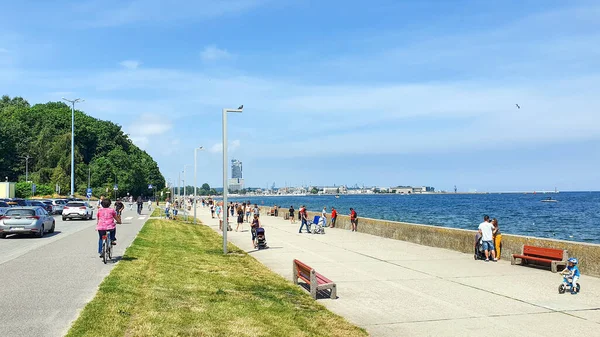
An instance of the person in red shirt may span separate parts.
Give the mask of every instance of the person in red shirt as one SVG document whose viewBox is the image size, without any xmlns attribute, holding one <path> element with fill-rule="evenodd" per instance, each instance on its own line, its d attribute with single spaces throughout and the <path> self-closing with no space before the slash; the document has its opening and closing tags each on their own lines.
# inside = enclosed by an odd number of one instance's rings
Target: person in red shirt
<svg viewBox="0 0 600 337">
<path fill-rule="evenodd" d="M 352 229 L 353 232 L 356 232 L 357 224 L 357 215 L 356 211 L 352 208 L 350 208 L 350 217 Z"/>
<path fill-rule="evenodd" d="M 337 212 L 334 207 L 330 207 L 332 208 L 331 217 L 331 223 L 329 227 L 334 229 L 337 216 Z"/>
</svg>

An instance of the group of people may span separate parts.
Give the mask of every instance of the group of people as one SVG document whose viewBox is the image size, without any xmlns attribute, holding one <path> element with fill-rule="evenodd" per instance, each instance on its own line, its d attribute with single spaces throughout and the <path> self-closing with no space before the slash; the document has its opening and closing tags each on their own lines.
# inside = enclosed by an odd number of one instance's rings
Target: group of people
<svg viewBox="0 0 600 337">
<path fill-rule="evenodd" d="M 483 221 L 478 227 L 478 234 L 476 237 L 476 245 L 481 237 L 481 242 L 482 246 L 485 256 L 485 261 L 489 262 L 491 257 L 491 261 L 499 261 L 501 254 L 501 247 L 502 235 L 499 229 L 498 222 L 497 218 L 490 219 L 489 215 L 484 215 Z"/>
<path fill-rule="evenodd" d="M 325 205 L 322 210 L 321 215 L 319 221 L 322 222 L 322 225 L 331 228 L 335 227 L 338 216 L 337 211 L 332 205 L 329 225 L 327 225 L 327 208 Z M 298 218 L 301 222 L 301 225 L 299 229 L 299 233 L 302 233 L 302 229 L 306 226 L 307 233 L 310 233 L 309 223 L 306 206 L 302 205 L 298 212 Z M 358 219 L 357 212 L 352 208 L 350 208 L 350 213 L 349 213 L 351 224 L 351 231 L 356 232 L 357 228 Z M 290 223 L 296 223 L 295 210 L 292 204 L 288 210 L 289 214 Z"/>
</svg>

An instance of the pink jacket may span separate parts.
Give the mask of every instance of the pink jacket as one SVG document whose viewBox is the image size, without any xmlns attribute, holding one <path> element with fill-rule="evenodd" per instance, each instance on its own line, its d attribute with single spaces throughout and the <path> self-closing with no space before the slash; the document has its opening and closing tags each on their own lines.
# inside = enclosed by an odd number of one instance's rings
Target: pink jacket
<svg viewBox="0 0 600 337">
<path fill-rule="evenodd" d="M 99 208 L 97 214 L 97 223 L 96 230 L 111 230 L 116 228 L 116 222 L 114 218 L 117 215 L 115 210 L 111 208 Z"/>
</svg>

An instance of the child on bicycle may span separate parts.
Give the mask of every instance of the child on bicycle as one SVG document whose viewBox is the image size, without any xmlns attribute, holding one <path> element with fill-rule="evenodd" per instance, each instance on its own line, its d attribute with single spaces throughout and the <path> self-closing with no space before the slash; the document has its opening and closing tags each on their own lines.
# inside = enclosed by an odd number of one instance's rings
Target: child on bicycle
<svg viewBox="0 0 600 337">
<path fill-rule="evenodd" d="M 98 209 L 97 216 L 97 224 L 96 228 L 98 232 L 99 236 L 98 247 L 98 252 L 101 258 L 102 256 L 102 236 L 107 235 L 107 231 L 111 239 L 113 245 L 116 245 L 116 224 L 121 222 L 120 218 L 114 209 L 110 207 L 111 203 L 110 199 L 106 198 L 101 201 L 102 208 Z"/>
<path fill-rule="evenodd" d="M 573 257 L 572 257 L 568 259 L 568 264 L 566 268 L 560 273 L 564 275 L 565 275 L 567 279 L 572 285 L 571 290 L 571 294 L 577 294 L 576 287 L 577 282 L 580 277 L 580 273 L 577 265 L 578 263 L 578 259 Z"/>
</svg>

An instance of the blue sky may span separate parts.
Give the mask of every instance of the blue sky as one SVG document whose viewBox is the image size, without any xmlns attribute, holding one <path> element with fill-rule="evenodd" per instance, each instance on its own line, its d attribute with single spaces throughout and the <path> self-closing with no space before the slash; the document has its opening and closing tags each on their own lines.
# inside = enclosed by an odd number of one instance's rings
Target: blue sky
<svg viewBox="0 0 600 337">
<path fill-rule="evenodd" d="M 440 189 L 491 191 L 534 190 L 599 190 L 600 142 L 600 20 L 600 4 L 596 1 L 393 1 L 229 0 L 170 1 L 26 1 L 5 3 L 0 14 L 0 93 L 27 98 L 32 103 L 55 101 L 64 96 L 86 98 L 78 108 L 93 116 L 120 124 L 135 142 L 154 156 L 166 178 L 174 180 L 187 164 L 187 181 L 193 182 L 193 147 L 203 145 L 207 150 L 198 155 L 198 181 L 221 186 L 221 109 L 245 104 L 244 114 L 229 115 L 229 155 L 243 162 L 245 182 L 250 186 L 315 184 L 322 185 L 430 185 Z"/>
</svg>

